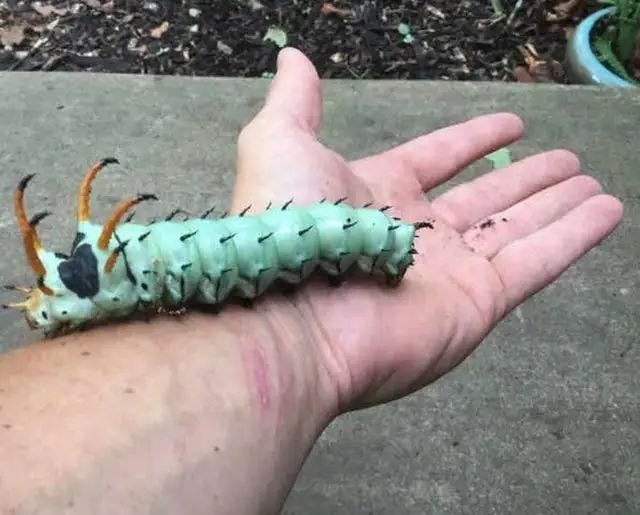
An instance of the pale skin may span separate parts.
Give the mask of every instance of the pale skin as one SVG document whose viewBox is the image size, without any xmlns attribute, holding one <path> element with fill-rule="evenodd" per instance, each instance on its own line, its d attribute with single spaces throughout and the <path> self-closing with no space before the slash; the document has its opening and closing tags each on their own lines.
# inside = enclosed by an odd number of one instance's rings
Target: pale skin
<svg viewBox="0 0 640 515">
<path fill-rule="evenodd" d="M 480 157 L 521 137 L 523 122 L 511 113 L 491 114 L 436 131 L 374 156 L 348 161 L 316 141 L 322 104 L 319 82 L 314 68 L 299 51 L 284 49 L 264 107 L 240 134 L 232 211 L 295 199 L 299 204 L 346 196 L 352 204 L 393 205 L 393 214 L 409 221 L 434 219 L 434 229 L 420 231 L 416 260 L 398 289 L 359 279 L 336 288 L 316 279 L 294 293 L 266 295 L 251 310 L 231 304 L 219 315 L 197 313 L 117 324 L 30 345 L 0 357 L 0 511 L 20 513 L 195 513 L 238 514 L 275 513 L 281 507 L 310 449 L 326 425 L 346 411 L 393 400 L 428 385 L 464 360 L 507 313 L 551 282 L 615 229 L 622 217 L 621 201 L 602 192 L 596 180 L 582 173 L 576 156 L 562 149 L 536 155 L 431 198 L 428 193 Z M 476 226 L 490 217 L 497 222 L 483 231 Z"/>
</svg>

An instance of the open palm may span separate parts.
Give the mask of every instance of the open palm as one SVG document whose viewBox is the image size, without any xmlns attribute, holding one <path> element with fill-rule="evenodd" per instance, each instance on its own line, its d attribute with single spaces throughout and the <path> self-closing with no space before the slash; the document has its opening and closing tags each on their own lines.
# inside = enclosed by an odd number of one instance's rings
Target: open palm
<svg viewBox="0 0 640 515">
<path fill-rule="evenodd" d="M 315 331 L 326 366 L 337 372 L 343 410 L 395 399 L 436 379 L 464 359 L 503 316 L 528 297 L 547 285 L 613 230 L 622 218 L 622 206 L 616 198 L 603 194 L 596 180 L 581 174 L 578 160 L 567 151 L 554 151 L 537 155 L 459 186 L 427 202 L 425 193 L 446 181 L 478 158 L 519 138 L 522 132 L 522 121 L 510 114 L 488 115 L 426 135 L 382 153 L 350 162 L 319 143 L 315 135 L 321 119 L 321 98 L 318 78 L 312 64 L 299 52 L 286 48 L 279 57 L 278 70 L 264 107 L 241 134 L 238 147 L 238 170 L 231 209 L 236 213 L 251 204 L 257 213 L 270 202 L 305 204 L 347 196 L 347 203 L 358 206 L 373 201 L 375 206 L 391 205 L 390 213 L 407 221 L 433 220 L 433 228 L 419 231 L 416 260 L 398 288 L 385 288 L 374 282 L 354 282 L 337 289 L 314 283 L 295 292 L 295 306 L 307 325 Z"/>
</svg>

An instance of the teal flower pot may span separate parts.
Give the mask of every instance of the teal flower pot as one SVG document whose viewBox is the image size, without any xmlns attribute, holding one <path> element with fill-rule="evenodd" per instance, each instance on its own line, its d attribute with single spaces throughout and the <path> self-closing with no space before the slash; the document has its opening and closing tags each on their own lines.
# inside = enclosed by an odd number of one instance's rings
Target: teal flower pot
<svg viewBox="0 0 640 515">
<path fill-rule="evenodd" d="M 614 6 L 596 12 L 584 19 L 576 28 L 568 42 L 565 59 L 565 66 L 568 77 L 574 83 L 615 87 L 635 87 L 635 85 L 614 73 L 599 61 L 591 47 L 590 41 L 593 28 L 598 21 L 615 10 Z"/>
</svg>

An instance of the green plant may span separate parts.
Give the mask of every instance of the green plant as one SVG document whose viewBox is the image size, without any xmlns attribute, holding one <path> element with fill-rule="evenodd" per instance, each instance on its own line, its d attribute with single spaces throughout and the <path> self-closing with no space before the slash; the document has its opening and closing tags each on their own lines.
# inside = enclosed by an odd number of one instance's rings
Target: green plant
<svg viewBox="0 0 640 515">
<path fill-rule="evenodd" d="M 594 37 L 593 46 L 601 61 L 622 77 L 632 82 L 638 82 L 634 79 L 640 78 L 640 25 L 640 0 L 598 0 L 598 4 L 615 7 L 614 11 L 608 16 L 605 27 Z"/>
</svg>

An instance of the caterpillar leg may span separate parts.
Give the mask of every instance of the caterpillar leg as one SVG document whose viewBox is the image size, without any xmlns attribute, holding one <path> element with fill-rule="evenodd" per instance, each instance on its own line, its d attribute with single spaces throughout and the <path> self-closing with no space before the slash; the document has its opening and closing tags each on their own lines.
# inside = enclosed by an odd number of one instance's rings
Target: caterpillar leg
<svg viewBox="0 0 640 515">
<path fill-rule="evenodd" d="M 396 274 L 391 273 L 387 272 L 385 273 L 387 286 L 393 288 L 398 287 L 402 280 L 406 272 L 407 268 L 404 268 Z"/>
</svg>

